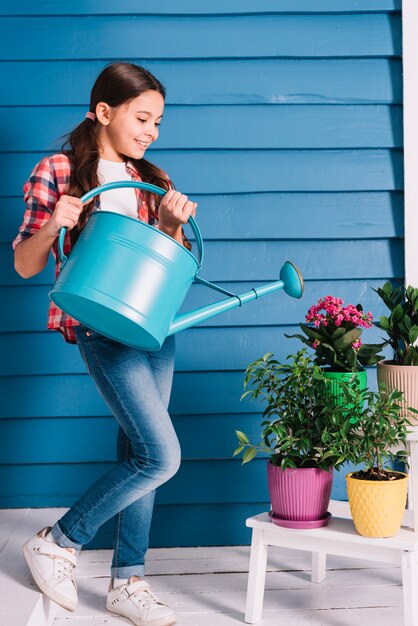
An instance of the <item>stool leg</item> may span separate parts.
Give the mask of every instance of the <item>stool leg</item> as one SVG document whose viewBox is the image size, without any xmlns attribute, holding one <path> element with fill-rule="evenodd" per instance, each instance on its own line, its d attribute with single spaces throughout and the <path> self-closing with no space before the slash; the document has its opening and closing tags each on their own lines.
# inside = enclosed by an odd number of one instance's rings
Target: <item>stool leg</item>
<svg viewBox="0 0 418 626">
<path fill-rule="evenodd" d="M 261 619 L 264 594 L 267 559 L 267 547 L 264 543 L 264 531 L 254 528 L 252 532 L 252 539 L 248 581 L 245 616 L 245 622 L 251 624 Z"/>
<path fill-rule="evenodd" d="M 312 561 L 311 578 L 311 582 L 318 583 L 322 582 L 326 576 L 326 553 L 320 552 L 312 552 Z"/>
<path fill-rule="evenodd" d="M 418 583 L 418 579 L 417 554 L 414 552 L 404 552 L 402 556 L 402 577 L 403 589 L 404 611 L 404 626 L 418 626 L 418 597 L 416 592 Z"/>
</svg>

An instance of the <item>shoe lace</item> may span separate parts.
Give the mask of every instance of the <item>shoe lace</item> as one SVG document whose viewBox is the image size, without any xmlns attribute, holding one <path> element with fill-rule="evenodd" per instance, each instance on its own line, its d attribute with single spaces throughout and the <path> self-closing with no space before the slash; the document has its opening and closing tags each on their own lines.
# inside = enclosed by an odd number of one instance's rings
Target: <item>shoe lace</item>
<svg viewBox="0 0 418 626">
<path fill-rule="evenodd" d="M 74 580 L 73 573 L 74 565 L 67 560 L 65 559 L 58 559 L 58 566 L 57 575 L 60 580 L 62 580 L 66 578 L 70 578 L 73 582 Z"/>
<path fill-rule="evenodd" d="M 148 589 L 141 589 L 143 590 L 138 590 L 133 593 L 132 596 L 138 604 L 140 608 L 149 608 L 153 605 L 158 604 L 163 605 L 162 601 L 158 598 L 152 590 Z"/>
</svg>

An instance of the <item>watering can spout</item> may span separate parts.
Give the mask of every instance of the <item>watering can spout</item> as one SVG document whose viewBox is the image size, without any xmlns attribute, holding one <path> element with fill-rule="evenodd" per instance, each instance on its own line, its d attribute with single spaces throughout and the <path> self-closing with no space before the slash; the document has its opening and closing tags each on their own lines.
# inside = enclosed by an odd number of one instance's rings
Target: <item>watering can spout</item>
<svg viewBox="0 0 418 626">
<path fill-rule="evenodd" d="M 296 298 L 301 298 L 304 288 L 303 279 L 298 269 L 291 262 L 287 261 L 282 267 L 280 273 L 280 280 L 266 284 L 239 295 L 229 294 L 228 298 L 212 304 L 205 306 L 194 311 L 178 315 L 171 324 L 167 335 L 171 335 L 204 321 L 235 307 L 241 306 L 245 303 L 281 289 L 290 296 Z M 196 281 L 215 288 L 212 284 L 197 277 Z"/>
</svg>

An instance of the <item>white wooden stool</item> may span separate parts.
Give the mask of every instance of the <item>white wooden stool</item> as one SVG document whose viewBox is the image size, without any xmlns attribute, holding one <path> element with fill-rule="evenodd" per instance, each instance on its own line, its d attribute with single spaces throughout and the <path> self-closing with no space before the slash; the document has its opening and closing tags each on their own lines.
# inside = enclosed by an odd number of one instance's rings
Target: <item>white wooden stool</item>
<svg viewBox="0 0 418 626">
<path fill-rule="evenodd" d="M 279 527 L 272 522 L 267 512 L 246 519 L 246 525 L 252 529 L 252 538 L 245 617 L 245 622 L 252 624 L 261 619 L 264 593 L 268 546 L 271 545 L 308 551 L 312 552 L 312 567 L 311 582 L 318 583 L 325 579 L 326 571 L 326 555 L 330 554 L 394 564 L 402 567 L 402 573 L 405 626 L 418 626 L 418 533 L 413 530 L 418 528 L 418 444 L 418 429 L 409 436 L 410 480 L 408 504 L 411 510 L 406 510 L 401 530 L 395 537 L 382 539 L 363 537 L 357 534 L 350 515 L 348 502 L 331 501 L 329 509 L 333 516 L 327 526 L 318 529 L 298 530 Z"/>
</svg>

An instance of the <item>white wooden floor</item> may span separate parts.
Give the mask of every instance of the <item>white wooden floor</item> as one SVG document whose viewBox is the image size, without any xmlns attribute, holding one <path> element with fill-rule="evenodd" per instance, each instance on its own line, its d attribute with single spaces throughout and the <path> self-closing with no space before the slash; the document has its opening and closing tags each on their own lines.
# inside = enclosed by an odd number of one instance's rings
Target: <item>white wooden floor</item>
<svg viewBox="0 0 418 626">
<path fill-rule="evenodd" d="M 381 626 L 396 626 L 403 621 L 401 577 L 399 569 L 391 566 L 383 567 L 371 562 L 329 556 L 327 580 L 319 584 L 310 583 L 310 555 L 305 552 L 270 547 L 263 617 L 257 626 L 360 626 L 377 623 Z M 42 527 L 54 523 L 66 509 L 16 509 L 0 511 L 0 580 L 3 592 L 0 597 L 0 626 L 59 626 L 121 626 L 131 623 L 123 618 L 113 617 L 104 607 L 109 577 L 110 551 L 81 551 L 77 573 L 79 592 L 79 607 L 74 614 L 46 602 L 33 583 L 21 552 L 23 542 Z M 178 626 L 223 626 L 243 623 L 249 558 L 249 546 L 150 549 L 147 556 L 146 576 L 153 588 L 176 612 Z"/>
</svg>

